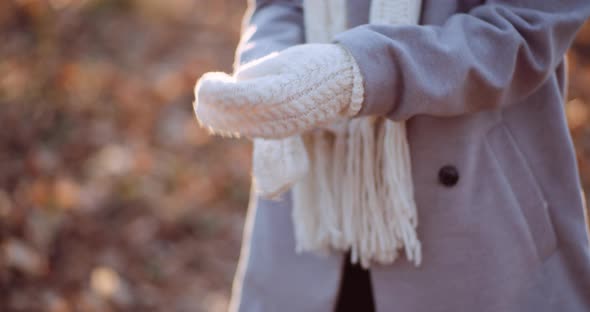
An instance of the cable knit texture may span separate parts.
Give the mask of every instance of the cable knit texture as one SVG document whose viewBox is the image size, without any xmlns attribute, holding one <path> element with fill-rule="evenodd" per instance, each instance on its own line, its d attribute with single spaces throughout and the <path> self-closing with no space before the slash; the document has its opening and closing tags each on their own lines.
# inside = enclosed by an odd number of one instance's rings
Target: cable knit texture
<svg viewBox="0 0 590 312">
<path fill-rule="evenodd" d="M 283 138 L 308 131 L 323 124 L 328 124 L 340 118 L 354 115 L 360 108 L 363 96 L 361 75 L 355 61 L 345 49 L 335 44 L 306 44 L 289 48 L 278 54 L 272 54 L 242 67 L 232 76 L 222 73 L 207 73 L 199 81 L 196 88 L 196 113 L 201 124 L 215 133 L 226 134 L 240 134 L 248 137 L 267 138 Z"/>
<path fill-rule="evenodd" d="M 195 110 L 200 123 L 214 133 L 229 135 L 242 135 L 254 138 L 253 172 L 255 187 L 259 195 L 272 198 L 289 189 L 293 191 L 293 209 L 292 213 L 297 252 L 338 252 L 351 251 L 351 261 L 368 268 L 372 263 L 389 264 L 396 260 L 402 249 L 408 260 L 419 266 L 421 262 L 421 246 L 416 233 L 417 221 L 416 205 L 414 200 L 410 158 L 405 123 L 388 120 L 382 117 L 365 117 L 353 118 L 361 108 L 364 96 L 363 80 L 354 58 L 343 48 L 336 44 L 326 44 L 333 36 L 346 28 L 345 0 L 304 0 L 304 15 L 307 44 L 292 47 L 241 66 L 233 76 L 222 73 L 208 73 L 201 78 L 196 87 Z M 417 23 L 421 5 L 421 0 L 372 0 L 369 21 L 375 24 L 400 24 Z"/>
</svg>

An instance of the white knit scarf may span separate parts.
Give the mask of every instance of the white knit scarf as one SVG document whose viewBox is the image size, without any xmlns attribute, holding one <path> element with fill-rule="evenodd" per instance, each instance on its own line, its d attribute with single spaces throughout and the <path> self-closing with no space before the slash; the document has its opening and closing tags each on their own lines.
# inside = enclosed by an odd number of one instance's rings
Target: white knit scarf
<svg viewBox="0 0 590 312">
<path fill-rule="evenodd" d="M 350 250 L 352 263 L 360 262 L 363 267 L 369 267 L 372 263 L 389 264 L 397 260 L 400 250 L 404 250 L 407 259 L 417 265 L 421 263 L 421 245 L 416 233 L 417 215 L 414 199 L 410 157 L 404 122 L 395 122 L 382 117 L 357 117 L 321 130 L 317 130 L 303 135 L 304 147 L 299 137 L 293 137 L 271 143 L 255 140 L 254 173 L 259 172 L 260 183 L 281 183 L 281 192 L 292 185 L 269 177 L 260 177 L 260 172 L 281 172 L 290 171 L 292 178 L 293 220 L 297 251 L 329 252 Z M 346 0 L 304 0 L 304 11 L 307 43 L 321 43 L 330 42 L 334 35 L 346 29 Z M 372 0 L 369 21 L 373 24 L 414 24 L 418 22 L 421 0 Z M 268 153 L 274 149 L 283 151 L 278 153 Z M 269 157 L 275 160 L 268 162 Z"/>
</svg>

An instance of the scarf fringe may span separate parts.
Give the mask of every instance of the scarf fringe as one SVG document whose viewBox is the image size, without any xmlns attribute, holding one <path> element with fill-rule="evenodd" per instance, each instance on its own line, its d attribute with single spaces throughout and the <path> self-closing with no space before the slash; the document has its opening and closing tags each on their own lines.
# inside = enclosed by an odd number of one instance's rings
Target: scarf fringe
<svg viewBox="0 0 590 312">
<path fill-rule="evenodd" d="M 421 245 L 416 232 L 418 222 L 416 204 L 414 200 L 410 155 L 404 122 L 396 122 L 380 117 L 363 117 L 350 119 L 324 130 L 319 130 L 303 136 L 309 167 L 304 177 L 293 186 L 293 209 L 292 214 L 296 240 L 296 252 L 316 252 L 350 251 L 351 263 L 359 263 L 367 269 L 373 261 L 380 264 L 390 264 L 396 260 L 402 249 L 409 261 L 418 266 L 422 261 Z M 346 29 L 346 4 L 344 0 L 332 0 L 326 1 L 304 0 L 306 38 L 308 42 L 329 42 L 332 35 Z M 373 0 L 370 15 L 370 24 L 412 24 L 417 22 L 422 0 L 395 1 L 391 0 Z"/>
<path fill-rule="evenodd" d="M 417 224 L 416 206 L 413 197 L 413 191 L 409 151 L 406 138 L 405 125 L 374 117 L 350 120 L 344 127 L 344 131 L 318 131 L 305 136 L 306 150 L 309 151 L 310 166 L 305 177 L 293 187 L 293 218 L 298 252 L 313 251 L 327 253 L 334 250 L 351 252 L 351 262 L 360 264 L 367 269 L 372 262 L 388 265 L 398 258 L 400 249 L 404 249 L 407 259 L 417 265 L 421 263 L 421 246 L 415 231 Z"/>
</svg>

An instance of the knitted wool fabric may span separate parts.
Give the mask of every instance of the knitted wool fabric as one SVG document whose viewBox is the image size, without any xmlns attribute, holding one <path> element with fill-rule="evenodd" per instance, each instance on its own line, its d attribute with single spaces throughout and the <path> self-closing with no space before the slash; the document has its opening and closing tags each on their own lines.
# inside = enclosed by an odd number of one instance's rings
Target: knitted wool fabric
<svg viewBox="0 0 590 312">
<path fill-rule="evenodd" d="M 414 199 L 409 152 L 404 124 L 378 117 L 342 118 L 356 114 L 362 103 L 362 79 L 353 58 L 337 45 L 319 44 L 315 42 L 329 42 L 333 35 L 345 29 L 345 0 L 304 1 L 306 37 L 310 43 L 289 49 L 243 66 L 233 77 L 218 73 L 205 75 L 197 86 L 196 112 L 201 124 L 218 133 L 235 133 L 255 137 L 253 170 L 255 187 L 264 197 L 273 197 L 293 187 L 293 218 L 297 252 L 351 251 L 351 260 L 369 268 L 371 263 L 390 264 L 398 258 L 399 250 L 404 249 L 407 258 L 418 266 L 421 261 L 421 246 L 416 234 L 417 217 Z M 421 4 L 419 0 L 372 0 L 370 23 L 404 24 L 417 22 Z M 324 130 L 308 131 L 320 127 Z"/>
<path fill-rule="evenodd" d="M 199 122 L 215 133 L 228 134 L 238 133 L 247 137 L 266 138 L 283 138 L 310 130 L 323 124 L 328 124 L 340 118 L 353 115 L 360 109 L 363 96 L 361 76 L 356 63 L 344 48 L 333 44 L 308 44 L 290 47 L 279 54 L 272 54 L 240 68 L 233 77 L 223 73 L 206 73 L 198 82 L 196 88 L 197 103 L 196 112 Z"/>
<path fill-rule="evenodd" d="M 337 126 L 337 131 L 327 131 L 305 135 L 309 157 L 310 170 L 293 188 L 293 220 L 295 229 L 296 247 L 298 251 L 351 251 L 351 262 L 360 262 L 363 267 L 368 268 L 372 262 L 389 265 L 398 258 L 400 250 L 404 250 L 407 259 L 417 266 L 422 262 L 421 245 L 416 233 L 417 213 L 414 199 L 409 150 L 404 122 L 396 122 L 380 117 L 361 117 L 351 119 Z M 331 40 L 334 35 L 346 29 L 346 0 L 304 0 L 304 9 L 306 39 L 310 42 L 322 42 Z M 372 0 L 369 19 L 370 24 L 417 24 L 422 0 Z"/>
</svg>

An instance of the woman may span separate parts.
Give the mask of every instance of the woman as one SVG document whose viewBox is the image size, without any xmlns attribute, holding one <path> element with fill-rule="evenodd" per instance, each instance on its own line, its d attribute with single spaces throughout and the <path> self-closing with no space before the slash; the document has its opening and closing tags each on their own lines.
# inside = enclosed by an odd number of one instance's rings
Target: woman
<svg viewBox="0 0 590 312">
<path fill-rule="evenodd" d="M 423 1 L 418 11 L 418 23 L 373 23 L 369 16 L 391 13 L 370 7 L 381 0 L 311 1 L 251 1 L 236 61 L 237 83 L 256 77 L 272 76 L 276 83 L 237 86 L 230 92 L 208 92 L 212 85 L 202 84 L 197 100 L 205 103 L 217 94 L 217 103 L 256 88 L 252 101 L 275 101 L 281 92 L 259 93 L 274 88 L 291 88 L 293 83 L 310 84 L 303 79 L 280 80 L 292 70 L 296 77 L 314 79 L 317 73 L 323 74 L 314 87 L 321 88 L 324 84 L 347 85 L 342 89 L 329 87 L 334 104 L 312 103 L 328 107 L 321 117 L 306 113 L 312 109 L 285 96 L 280 103 L 291 110 L 288 121 L 311 117 L 279 134 L 276 126 L 265 132 L 255 125 L 228 127 L 237 117 L 222 121 L 203 105 L 196 110 L 202 123 L 212 128 L 262 138 L 281 138 L 305 133 L 345 118 L 355 120 L 371 116 L 402 125 L 395 133 L 404 133 L 409 149 L 412 187 L 401 192 L 413 193 L 419 226 L 409 217 L 420 243 L 406 239 L 394 250 L 414 244 L 403 252 L 406 256 L 369 254 L 363 263 L 364 250 L 351 248 L 355 260 L 371 270 L 363 270 L 343 252 L 331 250 L 322 255 L 297 248 L 303 239 L 292 221 L 294 191 L 280 193 L 280 200 L 268 200 L 253 192 L 245 230 L 243 250 L 235 281 L 231 309 L 238 311 L 527 311 L 590 311 L 590 252 L 583 211 L 584 206 L 574 152 L 563 111 L 566 71 L 563 55 L 590 11 L 588 0 L 475 0 Z M 329 38 L 328 44 L 309 43 L 312 35 L 309 4 L 322 2 L 341 3 L 345 18 L 331 10 L 324 12 L 333 25 L 344 20 L 345 29 Z M 256 116 L 255 121 L 272 124 L 282 108 L 269 106 L 267 117 Z M 337 70 L 317 60 L 317 55 L 329 56 L 334 64 L 350 64 Z M 399 1 L 389 8 L 416 8 L 411 0 Z M 355 103 L 354 82 L 362 81 L 361 99 Z M 344 75 L 349 80 L 334 82 L 333 78 Z M 362 159 L 374 159 L 370 150 Z M 332 207 L 312 207 L 322 212 Z M 337 250 L 338 242 L 328 242 Z M 403 148 L 403 139 L 396 148 Z"/>
</svg>

